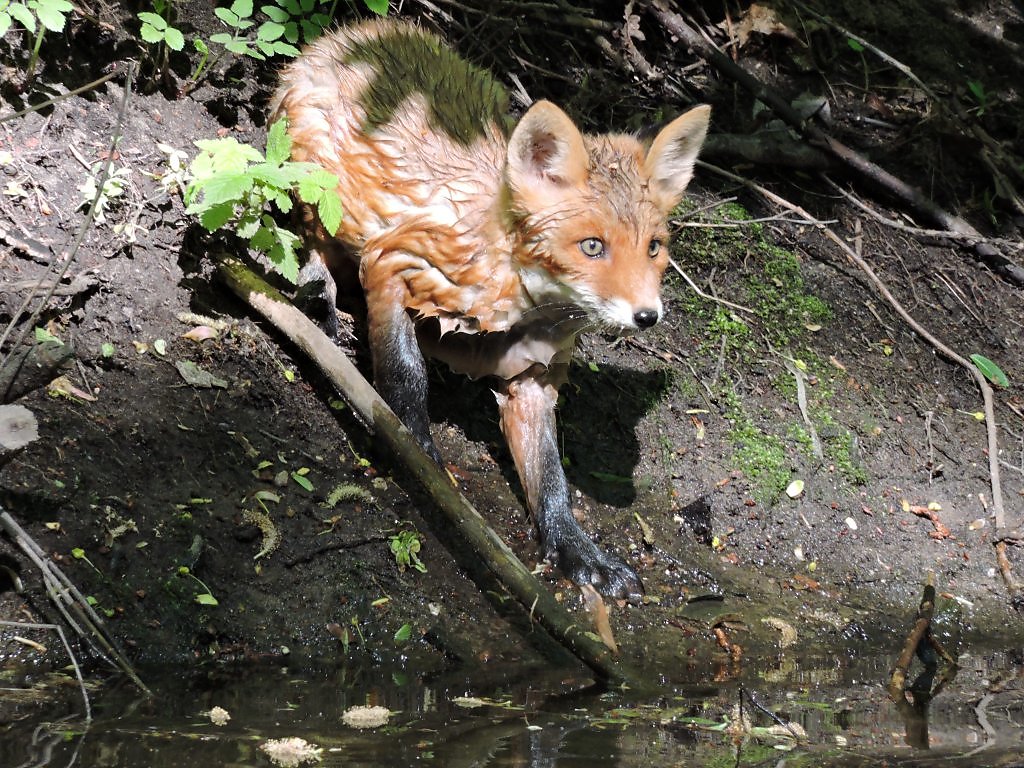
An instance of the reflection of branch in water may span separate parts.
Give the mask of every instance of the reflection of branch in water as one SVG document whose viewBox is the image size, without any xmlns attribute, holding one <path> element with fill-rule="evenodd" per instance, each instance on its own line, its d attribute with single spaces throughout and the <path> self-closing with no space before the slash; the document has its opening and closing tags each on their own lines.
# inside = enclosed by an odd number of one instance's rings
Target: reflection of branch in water
<svg viewBox="0 0 1024 768">
<path fill-rule="evenodd" d="M 916 748 L 928 749 L 929 745 L 927 711 L 928 705 L 956 675 L 958 668 L 956 660 L 932 635 L 931 626 L 934 613 L 936 593 L 933 574 L 929 574 L 918 609 L 917 616 L 894 668 L 888 686 L 888 692 L 905 724 L 905 740 L 907 744 Z M 910 665 L 916 655 L 924 666 L 923 670 L 910 684 L 906 685 Z M 942 673 L 934 686 L 940 658 L 946 661 L 949 666 Z"/>
</svg>

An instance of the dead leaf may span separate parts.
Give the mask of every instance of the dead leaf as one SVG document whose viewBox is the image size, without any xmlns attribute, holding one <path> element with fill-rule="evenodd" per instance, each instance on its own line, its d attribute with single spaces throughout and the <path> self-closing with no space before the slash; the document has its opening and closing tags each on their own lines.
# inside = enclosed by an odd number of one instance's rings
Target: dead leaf
<svg viewBox="0 0 1024 768">
<path fill-rule="evenodd" d="M 796 34 L 780 21 L 775 10 L 766 6 L 758 4 L 752 4 L 734 27 L 738 47 L 742 48 L 749 42 L 751 35 L 755 33 L 765 36 L 777 35 L 788 39 L 797 40 Z M 724 21 L 719 23 L 719 27 L 728 31 L 728 23 Z"/>
<path fill-rule="evenodd" d="M 47 389 L 49 394 L 54 396 L 59 395 L 91 402 L 95 402 L 97 398 L 91 394 L 77 387 L 65 376 L 61 376 L 50 382 Z"/>
<path fill-rule="evenodd" d="M 193 341 L 200 342 L 217 338 L 219 334 L 214 328 L 204 325 L 200 325 L 181 335 L 184 338 Z"/>
</svg>

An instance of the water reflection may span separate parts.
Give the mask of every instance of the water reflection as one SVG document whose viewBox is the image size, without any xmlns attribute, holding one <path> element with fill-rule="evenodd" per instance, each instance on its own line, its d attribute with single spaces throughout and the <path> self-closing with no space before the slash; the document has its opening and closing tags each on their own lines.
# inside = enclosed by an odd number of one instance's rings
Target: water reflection
<svg viewBox="0 0 1024 768">
<path fill-rule="evenodd" d="M 801 660 L 765 660 L 759 666 L 748 658 L 737 675 L 716 683 L 712 670 L 679 675 L 657 692 L 602 690 L 579 677 L 536 670 L 490 668 L 479 674 L 460 671 L 424 678 L 396 666 L 350 664 L 300 673 L 287 667 L 238 665 L 185 674 L 179 669 L 143 669 L 143 676 L 157 696 L 142 698 L 130 685 L 113 682 L 92 693 L 94 722 L 85 733 L 81 728 L 76 690 L 41 703 L 18 702 L 0 691 L 0 765 L 5 766 L 250 766 L 271 765 L 259 747 L 266 739 L 298 736 L 323 748 L 322 764 L 387 768 L 410 765 L 511 767 L 756 766 L 1012 766 L 1024 758 L 1024 700 L 1019 659 L 1008 653 L 962 656 L 960 673 L 937 689 L 928 680 L 928 699 L 891 703 L 885 689 L 891 658 L 829 656 Z M 384 706 L 393 712 L 386 726 L 360 732 L 342 724 L 340 715 L 351 707 L 368 704 Z M 204 714 L 216 706 L 227 710 L 232 718 L 219 728 Z"/>
</svg>

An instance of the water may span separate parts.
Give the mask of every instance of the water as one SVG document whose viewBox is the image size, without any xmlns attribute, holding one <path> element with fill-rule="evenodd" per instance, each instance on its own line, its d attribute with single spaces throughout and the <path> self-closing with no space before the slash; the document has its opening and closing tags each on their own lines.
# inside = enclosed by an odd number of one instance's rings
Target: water
<svg viewBox="0 0 1024 768">
<path fill-rule="evenodd" d="M 270 738 L 300 737 L 321 747 L 321 765 L 391 768 L 416 765 L 551 768 L 661 766 L 930 766 L 1024 766 L 1024 683 L 1016 657 L 1000 652 L 963 655 L 960 669 L 925 709 L 897 708 L 884 693 L 891 659 L 859 656 L 853 649 L 816 658 L 746 660 L 740 665 L 679 665 L 661 675 L 664 683 L 649 691 L 600 690 L 574 669 L 560 673 L 506 665 L 421 677 L 399 664 L 346 664 L 310 672 L 272 664 L 216 666 L 197 671 L 180 668 L 142 669 L 141 674 L 156 695 L 143 698 L 127 681 L 110 681 L 90 693 L 94 721 L 83 727 L 81 696 L 76 687 L 40 703 L 18 703 L 8 689 L 0 690 L 0 766 L 147 766 L 271 766 L 259 746 Z M 370 704 L 392 710 L 387 726 L 359 731 L 342 723 L 342 714 L 351 707 Z M 216 706 L 227 710 L 231 720 L 218 728 L 206 713 Z"/>
</svg>

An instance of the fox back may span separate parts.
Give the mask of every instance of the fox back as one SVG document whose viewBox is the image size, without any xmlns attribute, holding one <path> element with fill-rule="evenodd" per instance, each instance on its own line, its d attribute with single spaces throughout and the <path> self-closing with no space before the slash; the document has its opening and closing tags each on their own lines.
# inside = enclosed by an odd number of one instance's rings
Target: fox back
<svg viewBox="0 0 1024 768">
<path fill-rule="evenodd" d="M 696 108 L 671 124 L 648 146 L 627 135 L 583 136 L 563 111 L 546 101 L 533 105 L 508 137 L 505 121 L 506 97 L 500 85 L 486 72 L 457 57 L 434 35 L 402 22 L 382 20 L 341 29 L 318 40 L 284 71 L 273 107 L 274 115 L 288 117 L 293 160 L 314 162 L 337 175 L 345 214 L 339 232 L 323 232 L 311 211 L 306 216 L 320 256 L 331 267 L 353 250 L 361 256 L 361 280 L 369 292 L 376 282 L 401 284 L 400 303 L 420 317 L 438 317 L 441 333 L 508 331 L 539 309 L 549 323 L 561 319 L 574 335 L 583 327 L 621 333 L 652 325 L 663 315 L 658 286 L 668 261 L 666 216 L 682 195 L 707 126 L 708 108 Z"/>
<path fill-rule="evenodd" d="M 633 598 L 643 589 L 632 568 L 597 548 L 574 519 L 558 450 L 554 414 L 558 386 L 565 380 L 577 335 L 592 328 L 619 335 L 650 327 L 661 319 L 660 281 L 668 262 L 667 215 L 684 193 L 708 125 L 709 107 L 696 107 L 664 127 L 650 143 L 625 134 L 584 135 L 561 109 L 546 100 L 535 103 L 509 131 L 504 90 L 489 74 L 460 59 L 434 35 L 401 21 L 380 20 L 337 30 L 314 42 L 282 72 L 271 116 L 288 118 L 293 160 L 316 163 L 337 176 L 345 215 L 337 232 L 327 232 L 311 207 L 299 206 L 309 258 L 300 278 L 325 285 L 324 298 L 334 305 L 334 275 L 346 260 L 356 265 L 367 303 L 367 323 L 376 387 L 429 454 L 442 461 L 430 433 L 423 351 L 471 377 L 494 376 L 503 428 L 546 554 L 579 584 L 593 584 L 607 594 Z"/>
</svg>

